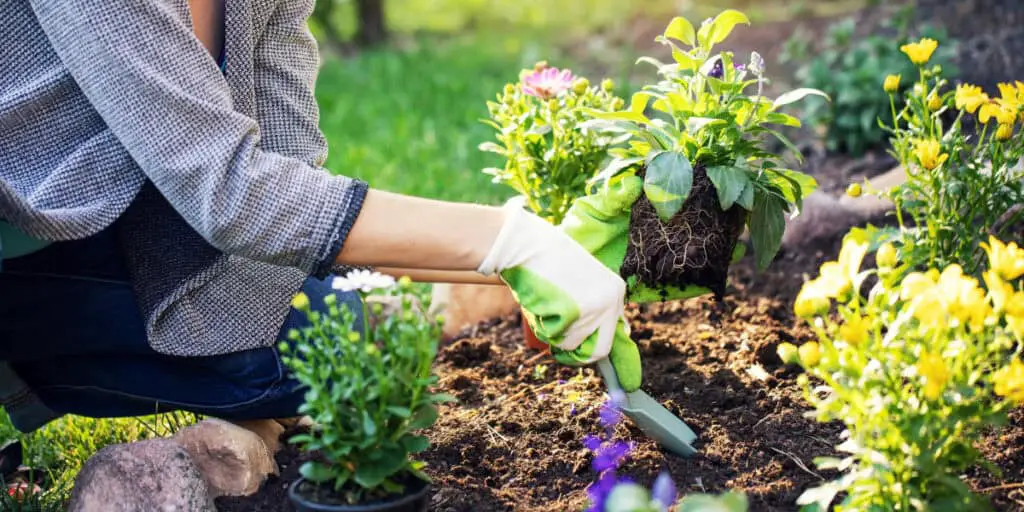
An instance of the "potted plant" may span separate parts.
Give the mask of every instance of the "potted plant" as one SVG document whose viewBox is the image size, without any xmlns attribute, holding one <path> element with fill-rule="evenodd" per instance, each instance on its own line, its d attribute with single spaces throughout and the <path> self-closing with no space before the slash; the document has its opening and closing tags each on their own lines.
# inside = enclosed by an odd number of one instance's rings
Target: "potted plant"
<svg viewBox="0 0 1024 512">
<path fill-rule="evenodd" d="M 587 107 L 582 111 L 590 118 L 582 127 L 622 138 L 626 145 L 609 149 L 611 160 L 593 181 L 596 185 L 630 174 L 643 178 L 643 194 L 631 208 L 628 250 L 619 272 L 631 287 L 641 284 L 650 288 L 677 287 L 681 289 L 696 287 L 722 295 L 740 235 L 748 229 L 759 268 L 764 269 L 778 252 L 785 224 L 785 214 L 798 212 L 803 200 L 818 184 L 806 174 L 784 168 L 779 156 L 771 151 L 767 139 L 772 136 L 802 159 L 800 153 L 776 127 L 801 125 L 798 119 L 779 110 L 810 95 L 827 96 L 818 90 L 800 88 L 773 99 L 765 96 L 765 61 L 755 52 L 746 64 L 738 64 L 732 52 L 712 52 L 738 24 L 750 24 L 746 16 L 738 11 L 728 9 L 696 29 L 683 17 L 675 17 L 657 40 L 670 48 L 674 62 L 667 65 L 647 56 L 639 60 L 656 66 L 661 79 L 633 95 L 629 106 L 613 113 Z"/>
<path fill-rule="evenodd" d="M 540 62 L 531 70 L 522 70 L 519 82 L 507 84 L 494 102 L 487 102 L 489 118 L 484 122 L 495 129 L 497 141 L 480 144 L 480 150 L 499 154 L 504 162 L 504 167 L 484 169 L 496 183 L 501 183 L 515 190 L 525 207 L 554 225 L 558 225 L 576 198 L 585 195 L 588 181 L 596 175 L 608 158 L 607 150 L 615 138 L 583 126 L 583 109 L 608 112 L 624 107 L 624 100 L 613 95 L 614 83 L 607 79 L 598 86 L 591 85 L 588 79 L 574 76 L 571 70 L 551 67 L 545 62 Z M 524 336 L 529 346 L 543 350 L 548 346 L 537 340 L 523 319 Z"/>
<path fill-rule="evenodd" d="M 363 299 L 372 291 L 401 299 L 398 312 L 379 319 L 371 328 L 369 320 L 360 322 L 347 304 L 338 304 L 334 295 L 327 295 L 321 307 L 313 308 L 308 297 L 300 293 L 293 299 L 293 307 L 307 314 L 311 326 L 288 333 L 290 343 L 281 343 L 282 360 L 308 390 L 299 412 L 312 418 L 314 425 L 308 432 L 290 439 L 314 458 L 300 466 L 301 477 L 289 487 L 289 497 L 299 511 L 426 512 L 429 502 L 429 479 L 422 471 L 424 464 L 411 457 L 429 447 L 428 439 L 417 432 L 432 425 L 439 416 L 435 405 L 453 398 L 429 392 L 437 380 L 431 371 L 441 333 L 441 322 L 426 316 L 429 298 L 413 300 L 411 280 L 404 278 L 399 280 L 366 271 L 356 271 L 334 282 L 335 289 L 358 290 Z M 363 300 L 363 319 L 368 319 L 369 311 Z M 375 312 L 380 314 L 380 304 L 375 304 Z"/>
</svg>

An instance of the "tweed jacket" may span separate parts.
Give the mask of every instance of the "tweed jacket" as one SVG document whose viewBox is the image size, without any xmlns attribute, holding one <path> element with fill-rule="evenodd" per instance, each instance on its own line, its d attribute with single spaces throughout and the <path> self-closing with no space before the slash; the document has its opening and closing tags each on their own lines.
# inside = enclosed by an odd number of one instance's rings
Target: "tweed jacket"
<svg viewBox="0 0 1024 512">
<path fill-rule="evenodd" d="M 272 345 L 288 312 L 289 300 L 309 275 L 325 278 L 362 206 L 367 184 L 322 170 L 327 145 L 318 127 L 318 112 L 313 90 L 319 60 L 316 42 L 305 25 L 315 0 L 226 0 L 224 73 L 193 33 L 187 0 L 8 0 L 0 3 L 0 29 L 5 47 L 0 53 L 0 217 L 33 237 L 54 241 L 81 239 L 107 228 L 116 229 L 146 324 L 150 344 L 157 352 L 178 356 L 213 355 Z"/>
</svg>

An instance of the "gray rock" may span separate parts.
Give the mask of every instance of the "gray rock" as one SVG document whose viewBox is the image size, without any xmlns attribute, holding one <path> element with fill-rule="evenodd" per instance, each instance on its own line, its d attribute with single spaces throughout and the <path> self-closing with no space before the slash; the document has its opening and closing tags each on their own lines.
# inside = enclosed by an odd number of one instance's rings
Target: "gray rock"
<svg viewBox="0 0 1024 512">
<path fill-rule="evenodd" d="M 201 473 L 186 451 L 175 442 L 163 439 L 154 439 L 125 444 L 111 445 L 100 450 L 88 460 L 77 477 L 68 508 L 68 512 L 215 512 L 214 502 Z"/>
</svg>

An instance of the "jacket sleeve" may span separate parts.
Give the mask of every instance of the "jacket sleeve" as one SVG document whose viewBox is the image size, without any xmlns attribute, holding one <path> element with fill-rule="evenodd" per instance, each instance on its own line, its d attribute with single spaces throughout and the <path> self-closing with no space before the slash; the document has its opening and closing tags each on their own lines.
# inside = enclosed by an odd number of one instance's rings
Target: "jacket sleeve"
<svg viewBox="0 0 1024 512">
<path fill-rule="evenodd" d="M 229 86 L 212 58 L 191 31 L 186 0 L 28 0 L 52 46 L 86 97 L 141 169 L 179 214 L 212 245 L 223 252 L 277 265 L 295 267 L 320 277 L 329 270 L 361 208 L 367 185 L 351 178 L 330 175 L 317 167 L 322 157 L 308 158 L 312 152 L 293 152 L 291 156 L 270 150 L 263 142 L 259 121 L 235 111 Z M 260 108 L 300 108 L 309 91 L 295 96 L 265 97 Z M 315 130 L 315 120 L 300 122 L 294 135 L 272 138 L 270 146 L 281 148 Z M 274 81 L 304 85 L 311 79 L 278 68 Z M 259 55 L 260 65 L 266 67 L 269 55 Z"/>
</svg>

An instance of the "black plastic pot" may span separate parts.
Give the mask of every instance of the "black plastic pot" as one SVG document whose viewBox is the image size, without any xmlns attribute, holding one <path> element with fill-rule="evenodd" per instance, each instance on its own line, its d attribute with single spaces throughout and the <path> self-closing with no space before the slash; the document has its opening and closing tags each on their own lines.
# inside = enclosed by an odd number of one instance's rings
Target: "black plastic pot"
<svg viewBox="0 0 1024 512">
<path fill-rule="evenodd" d="M 347 504 L 327 504 L 314 501 L 312 497 L 307 495 L 300 490 L 300 486 L 307 482 L 303 479 L 297 480 L 290 485 L 288 494 L 291 501 L 295 506 L 297 512 L 425 512 L 429 510 L 430 487 L 428 483 L 415 477 L 408 483 L 405 494 L 396 497 L 392 500 L 372 503 L 351 505 Z"/>
</svg>

